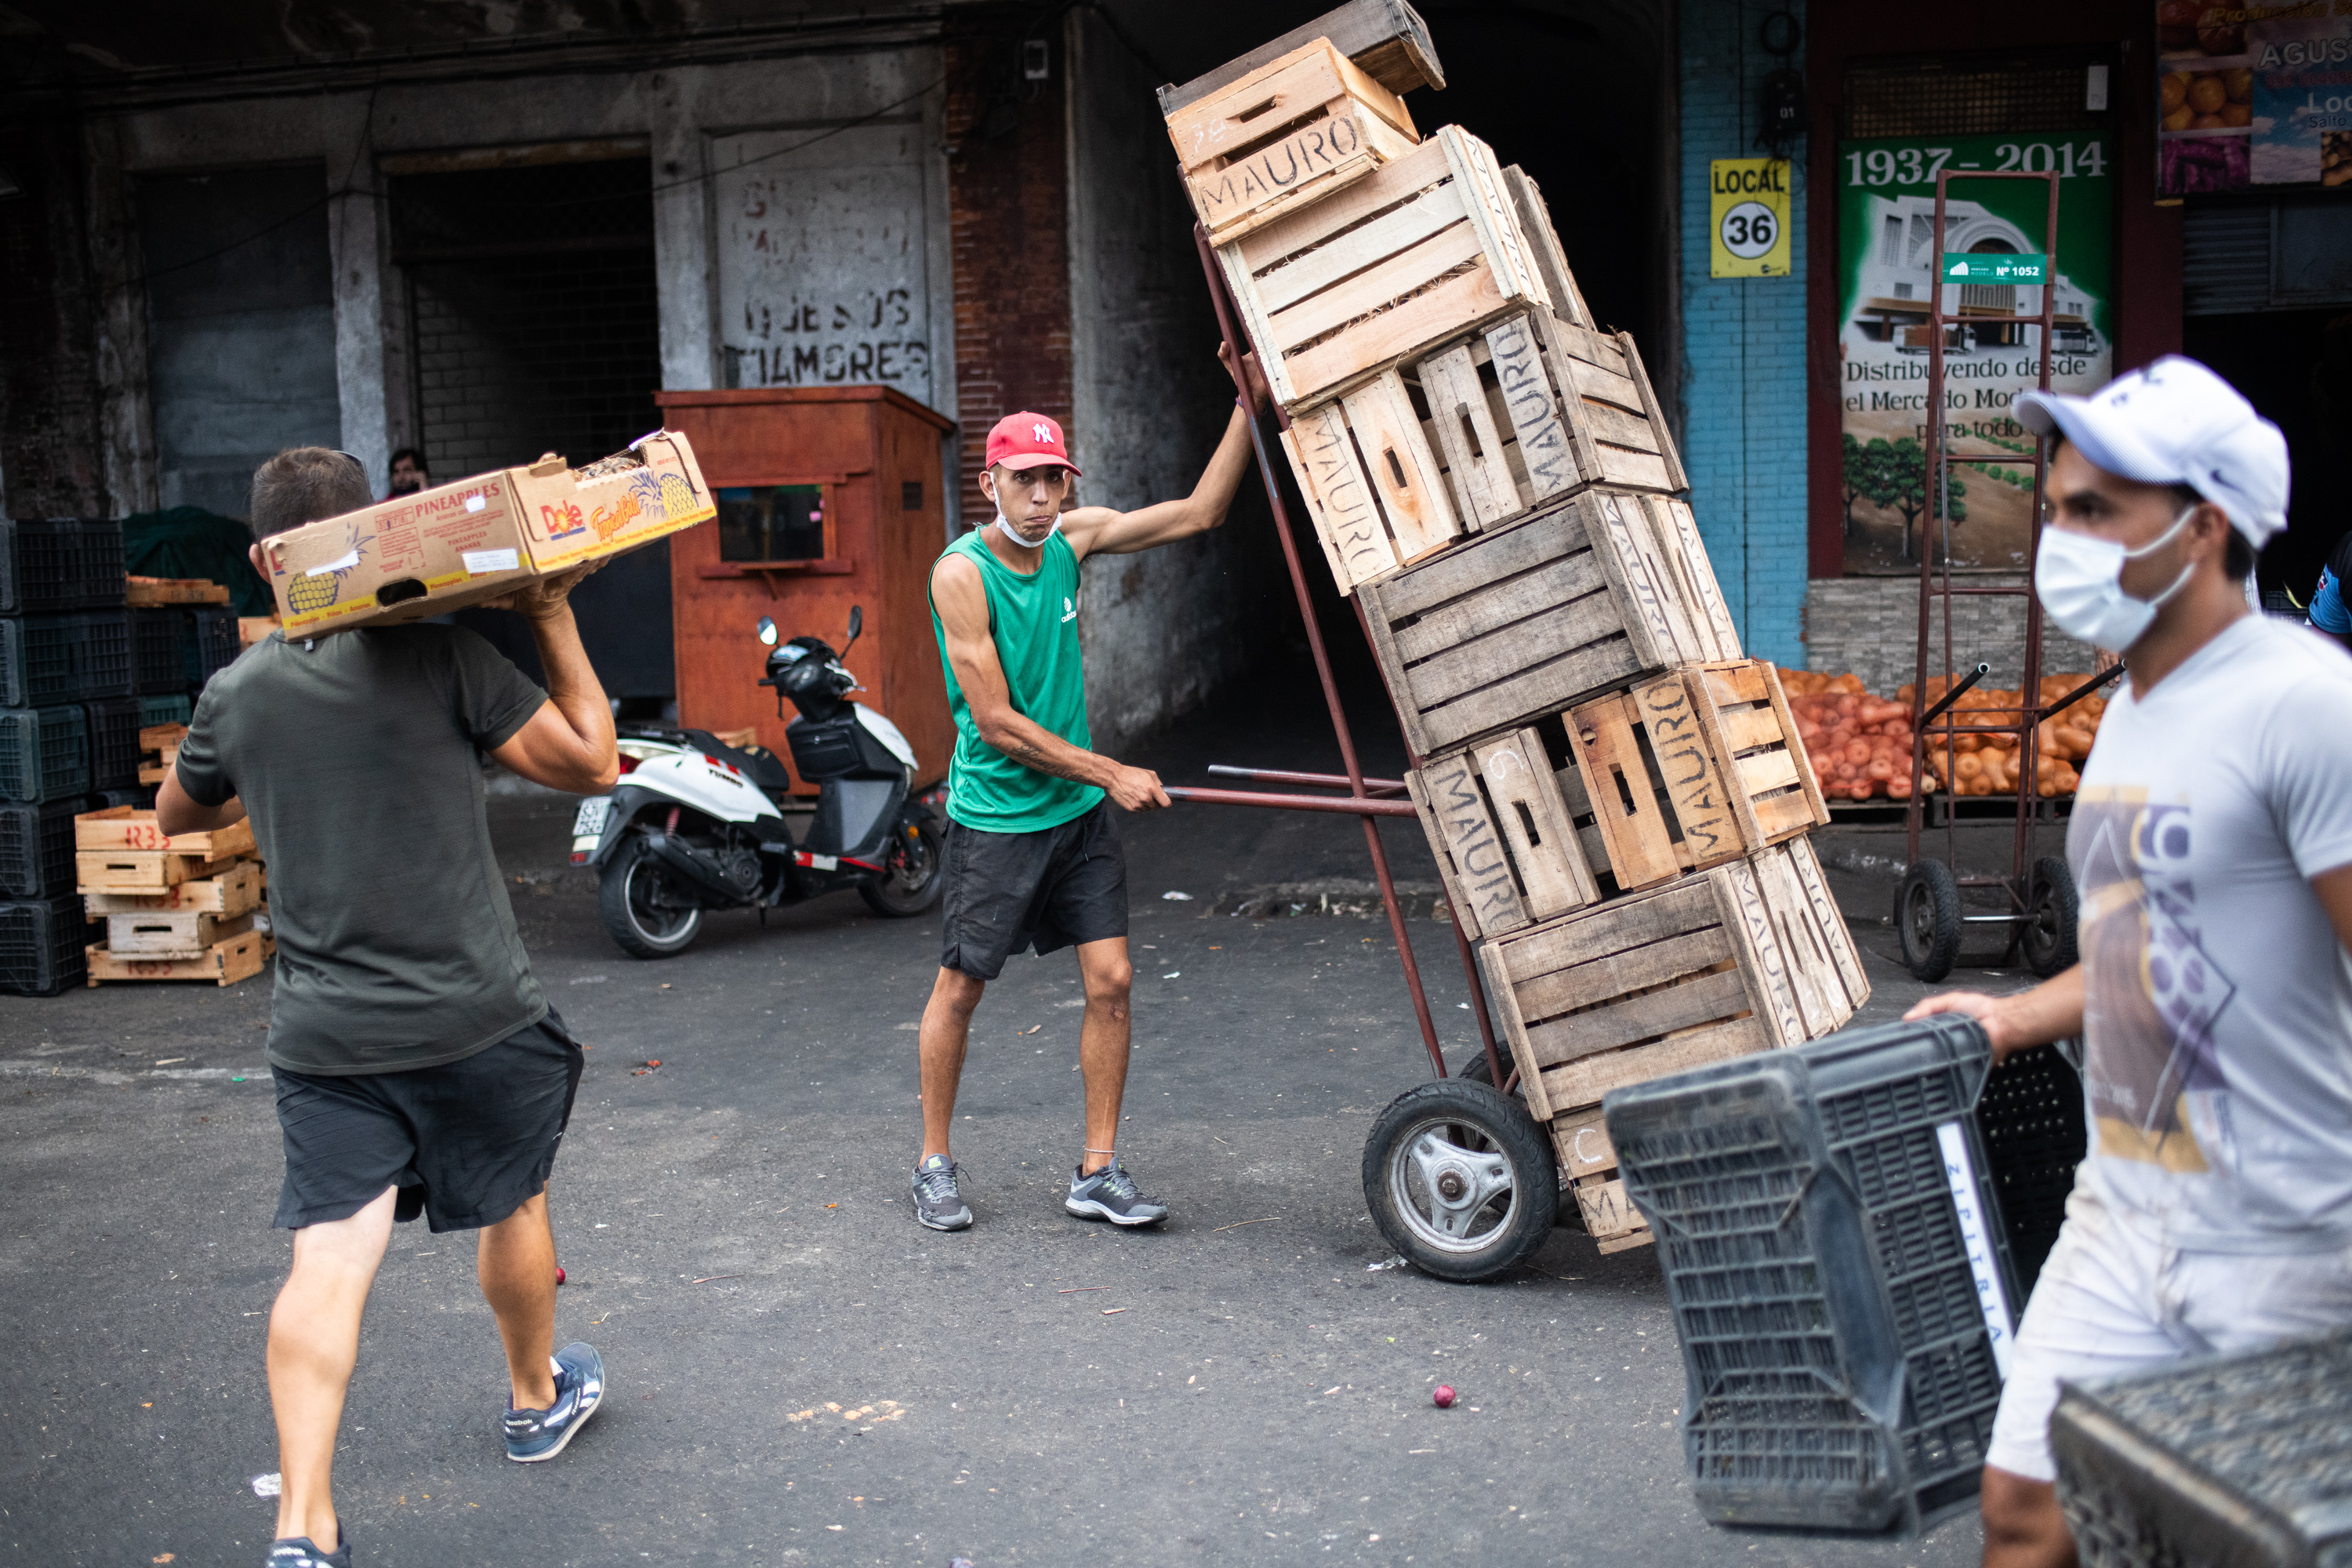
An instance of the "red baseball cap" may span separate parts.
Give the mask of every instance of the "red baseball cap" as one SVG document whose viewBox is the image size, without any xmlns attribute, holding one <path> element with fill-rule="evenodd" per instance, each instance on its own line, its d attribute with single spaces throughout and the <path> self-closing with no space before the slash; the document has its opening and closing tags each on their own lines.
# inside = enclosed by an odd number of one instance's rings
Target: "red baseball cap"
<svg viewBox="0 0 2352 1568">
<path fill-rule="evenodd" d="M 1062 427 L 1053 417 L 1034 412 L 1018 412 L 1001 418 L 991 429 L 986 445 L 985 466 L 991 468 L 1003 464 L 1017 471 L 1049 465 L 1062 466 L 1075 475 L 1081 474 L 1068 456 Z"/>
</svg>

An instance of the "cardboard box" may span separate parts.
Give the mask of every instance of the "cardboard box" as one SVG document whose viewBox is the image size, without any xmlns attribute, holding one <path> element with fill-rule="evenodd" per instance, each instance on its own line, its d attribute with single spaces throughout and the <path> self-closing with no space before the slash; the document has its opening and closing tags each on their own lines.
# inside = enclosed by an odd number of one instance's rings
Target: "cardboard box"
<svg viewBox="0 0 2352 1568">
<path fill-rule="evenodd" d="M 303 637 L 427 619 L 511 591 L 532 578 L 626 552 L 715 516 L 715 502 L 685 436 L 662 430 L 610 457 L 576 470 L 551 454 L 535 464 L 481 474 L 287 531 L 264 542 L 264 554 L 286 634 Z"/>
</svg>

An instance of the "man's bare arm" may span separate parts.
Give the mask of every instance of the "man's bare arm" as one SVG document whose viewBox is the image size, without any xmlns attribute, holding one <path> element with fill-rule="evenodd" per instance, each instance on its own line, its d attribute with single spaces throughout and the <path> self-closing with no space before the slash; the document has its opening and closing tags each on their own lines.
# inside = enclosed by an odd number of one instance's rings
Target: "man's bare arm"
<svg viewBox="0 0 2352 1568">
<path fill-rule="evenodd" d="M 2018 1050 L 2078 1036 L 2083 1030 L 2084 1002 L 2084 974 L 2079 963 L 2029 991 L 1998 997 L 1969 991 L 1949 992 L 1925 999 L 1906 1013 L 1906 1022 L 1957 1011 L 1976 1018 L 1985 1028 L 1996 1063 Z"/>
<path fill-rule="evenodd" d="M 503 765 L 521 777 L 551 788 L 577 794 L 598 794 L 611 789 L 619 777 L 616 735 L 609 703 L 583 648 L 567 595 L 593 569 L 593 565 L 561 574 L 490 602 L 490 606 L 512 609 L 527 616 L 547 680 L 550 699 L 518 732 L 490 753 Z"/>
<path fill-rule="evenodd" d="M 930 595 L 940 616 L 948 659 L 983 742 L 1014 762 L 1038 772 L 1103 788 L 1118 805 L 1130 811 L 1170 805 L 1156 773 L 1131 767 L 1071 744 L 1014 710 L 989 626 L 985 590 L 976 565 L 952 555 L 934 567 Z"/>
<path fill-rule="evenodd" d="M 247 814 L 240 799 L 233 797 L 219 806 L 205 806 L 194 801 L 178 784 L 176 767 L 166 772 L 156 798 L 157 828 L 166 836 L 215 831 L 244 819 Z"/>
<path fill-rule="evenodd" d="M 1254 457 L 1247 416 L 1237 404 L 1221 442 L 1191 495 L 1122 513 L 1108 508 L 1077 508 L 1065 515 L 1064 532 L 1080 560 L 1092 553 L 1124 553 L 1140 552 L 1214 529 L 1223 523 Z M 1263 408 L 1269 395 L 1255 355 L 1244 355 L 1244 369 L 1255 406 Z"/>
</svg>

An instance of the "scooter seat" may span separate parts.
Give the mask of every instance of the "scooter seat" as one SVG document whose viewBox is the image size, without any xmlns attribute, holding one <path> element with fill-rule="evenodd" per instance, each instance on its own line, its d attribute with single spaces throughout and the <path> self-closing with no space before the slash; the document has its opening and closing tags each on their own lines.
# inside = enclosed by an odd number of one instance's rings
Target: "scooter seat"
<svg viewBox="0 0 2352 1568">
<path fill-rule="evenodd" d="M 707 731 L 687 731 L 689 739 L 708 753 L 738 768 L 756 787 L 772 795 L 781 795 L 790 790 L 790 780 L 781 760 L 773 753 L 762 748 L 735 748 L 721 743 Z"/>
</svg>

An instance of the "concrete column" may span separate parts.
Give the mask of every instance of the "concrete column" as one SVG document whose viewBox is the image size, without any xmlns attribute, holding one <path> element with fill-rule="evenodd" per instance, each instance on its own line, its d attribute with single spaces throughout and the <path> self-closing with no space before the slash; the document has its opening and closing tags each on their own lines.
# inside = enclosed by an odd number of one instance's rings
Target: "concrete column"
<svg viewBox="0 0 2352 1568">
<path fill-rule="evenodd" d="M 374 169 L 374 152 L 370 134 L 371 94 L 348 94 L 322 100 L 319 135 L 331 195 L 328 213 L 342 447 L 360 459 L 376 493 L 384 489 L 392 441 L 388 415 L 385 230 L 389 226 Z"/>
<path fill-rule="evenodd" d="M 718 358 L 708 184 L 708 141 L 700 127 L 696 98 L 704 72 L 654 72 L 644 79 L 643 89 L 651 142 L 662 385 L 667 390 L 701 390 L 715 387 Z"/>
<path fill-rule="evenodd" d="M 159 503 L 156 450 L 150 395 L 145 291 L 135 281 L 142 269 L 124 163 L 121 121 L 111 117 L 93 117 L 84 124 L 85 202 L 96 309 L 94 323 L 95 369 L 100 394 L 99 462 L 107 513 L 115 517 L 155 509 Z"/>
</svg>

